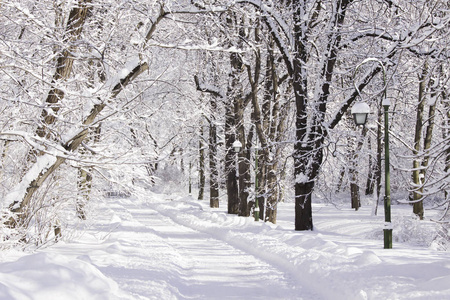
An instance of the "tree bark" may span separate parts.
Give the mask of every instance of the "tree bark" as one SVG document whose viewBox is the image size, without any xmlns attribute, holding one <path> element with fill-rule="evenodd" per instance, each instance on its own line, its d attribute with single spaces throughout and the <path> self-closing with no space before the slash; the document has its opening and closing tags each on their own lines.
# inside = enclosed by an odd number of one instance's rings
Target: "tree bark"
<svg viewBox="0 0 450 300">
<path fill-rule="evenodd" d="M 412 187 L 413 195 L 412 200 L 414 201 L 413 206 L 413 211 L 422 221 L 424 213 L 423 201 L 421 200 L 423 196 L 422 179 L 422 173 L 420 169 L 420 161 L 419 157 L 421 149 L 421 142 L 423 126 L 423 117 L 425 102 L 425 91 L 427 84 L 426 80 L 428 72 L 428 67 L 426 62 L 423 67 L 419 85 L 418 103 L 416 111 L 417 112 L 415 129 L 414 148 L 413 153 L 416 157 L 413 161 L 413 169 L 412 178 L 414 186 Z"/>
<path fill-rule="evenodd" d="M 82 220 L 86 220 L 87 216 L 86 215 L 85 206 L 86 204 L 89 200 L 89 196 L 92 186 L 92 171 L 91 169 L 79 168 L 79 170 L 78 174 L 79 178 L 78 187 L 80 195 L 79 195 L 81 199 L 77 199 L 77 207 L 76 205 L 77 216 Z"/>
<path fill-rule="evenodd" d="M 210 103 L 211 114 L 209 118 L 209 135 L 208 144 L 209 154 L 210 184 L 210 208 L 219 208 L 219 176 L 217 160 L 217 129 L 216 122 L 217 106 L 217 102 L 216 97 L 223 98 L 225 97 L 216 88 L 212 89 L 208 89 L 202 84 L 200 82 L 198 77 L 194 75 L 194 79 L 197 89 L 202 92 L 206 92 L 211 94 L 211 98 Z"/>
<path fill-rule="evenodd" d="M 371 151 L 368 156 L 368 172 L 366 184 L 365 195 L 373 195 L 374 191 L 375 181 L 375 168 L 373 156 L 372 157 Z M 371 150 L 371 146 L 372 144 L 370 136 L 368 138 L 368 148 L 370 152 Z"/>
<path fill-rule="evenodd" d="M 209 157 L 210 179 L 210 207 L 215 208 L 219 208 L 219 179 L 217 161 L 217 131 L 214 114 L 216 113 L 216 102 L 214 98 L 212 98 L 211 101 L 212 112 L 211 119 L 209 126 Z"/>
<path fill-rule="evenodd" d="M 447 91 L 443 88 L 442 92 L 441 93 L 442 97 L 442 101 L 444 104 L 444 109 L 445 113 L 444 122 L 445 126 L 444 135 L 444 140 L 447 140 L 448 143 L 450 143 L 450 102 L 449 100 Z M 447 146 L 447 148 L 445 151 L 445 161 L 444 172 L 447 173 L 450 171 L 450 147 Z M 449 189 L 447 188 L 444 192 L 444 196 L 446 200 L 446 201 L 450 202 L 450 196 Z M 449 209 L 450 207 L 450 203 L 448 205 Z M 447 212 L 449 217 L 450 213 Z M 441 71 L 442 73 L 442 68 Z"/>
<path fill-rule="evenodd" d="M 52 83 L 56 85 L 59 81 L 68 79 L 70 76 L 72 71 L 74 59 L 72 53 L 76 47 L 76 40 L 78 40 L 81 34 L 84 23 L 85 23 L 91 0 L 79 0 L 77 4 L 71 9 L 63 38 L 63 42 L 69 45 L 58 55 L 56 69 L 55 73 L 53 77 Z M 54 86 L 48 93 L 46 101 L 47 108 L 44 109 L 41 114 L 41 123 L 36 132 L 39 137 L 48 137 L 50 133 L 48 130 L 48 126 L 54 124 L 56 119 L 56 115 L 59 110 L 58 102 L 64 98 L 64 91 Z"/>
<path fill-rule="evenodd" d="M 356 149 L 351 151 L 352 152 L 350 165 L 351 167 L 349 171 L 350 175 L 350 182 L 351 192 L 352 206 L 355 210 L 359 210 L 361 206 L 360 198 L 360 194 L 358 180 L 357 162 L 359 154 L 361 151 L 364 144 L 364 141 L 368 131 L 367 127 L 364 126 L 360 137 L 357 143 Z"/>
<path fill-rule="evenodd" d="M 238 186 L 236 153 L 233 148 L 233 144 L 236 140 L 236 136 L 234 132 L 235 125 L 235 120 L 234 111 L 231 103 L 226 103 L 225 130 L 225 145 L 226 147 L 225 164 L 226 181 L 227 197 L 228 202 L 227 206 L 229 214 L 238 214 L 239 210 L 239 193 Z"/>
<path fill-rule="evenodd" d="M 239 182 L 239 197 L 240 201 L 239 206 L 239 211 L 238 215 L 248 217 L 250 213 L 248 209 L 248 200 L 250 187 L 251 185 L 250 162 L 251 156 L 250 158 L 252 144 L 253 130 L 250 131 L 247 137 L 247 141 L 240 139 L 241 143 L 244 141 L 243 146 L 243 150 L 238 155 L 238 160 Z M 238 130 L 241 131 L 240 138 L 242 135 L 242 133 L 245 134 L 243 126 L 240 127 L 243 127 Z"/>
<path fill-rule="evenodd" d="M 199 148 L 199 170 L 198 168 L 199 174 L 199 189 L 198 200 L 203 200 L 204 196 L 205 180 L 206 182 L 205 171 L 205 151 L 203 139 L 203 128 L 201 125 L 200 129 Z"/>
<path fill-rule="evenodd" d="M 229 74 L 229 79 L 227 93 L 227 101 L 225 110 L 225 143 L 226 147 L 225 166 L 228 206 L 228 213 L 233 214 L 239 214 L 241 198 L 240 197 L 238 183 L 238 176 L 237 155 L 232 146 L 235 141 L 241 139 L 244 141 L 241 145 L 245 145 L 245 132 L 243 128 L 243 114 L 244 104 L 243 87 L 240 81 L 241 74 L 245 70 L 241 56 L 237 53 L 230 53 L 230 62 L 231 70 Z M 227 17 L 226 21 L 229 28 L 237 31 L 237 35 L 241 38 L 238 42 L 238 46 L 242 46 L 242 39 L 245 39 L 245 33 L 243 24 L 243 20 L 230 13 Z"/>
</svg>

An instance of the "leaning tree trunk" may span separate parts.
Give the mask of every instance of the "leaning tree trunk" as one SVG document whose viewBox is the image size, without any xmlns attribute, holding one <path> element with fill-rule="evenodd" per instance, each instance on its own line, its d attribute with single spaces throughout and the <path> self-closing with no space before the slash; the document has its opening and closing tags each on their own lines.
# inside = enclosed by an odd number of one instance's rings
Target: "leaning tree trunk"
<svg viewBox="0 0 450 300">
<path fill-rule="evenodd" d="M 51 132 L 48 128 L 56 122 L 58 113 L 60 106 L 59 102 L 64 98 L 64 91 L 56 87 L 57 83 L 66 80 L 71 76 L 75 57 L 73 53 L 76 49 L 77 45 L 76 41 L 80 38 L 90 5 L 91 0 L 79 0 L 76 5 L 72 8 L 69 14 L 62 41 L 70 45 L 64 48 L 57 54 L 56 63 L 56 69 L 52 79 L 52 86 L 47 95 L 45 102 L 46 107 L 42 110 L 40 118 L 40 123 L 36 131 L 37 135 L 42 138 L 50 138 Z M 36 187 L 29 186 L 23 199 L 15 200 L 10 206 L 11 211 L 16 214 L 16 220 L 11 219 L 7 222 L 9 226 L 15 227 L 18 223 L 22 224 L 27 217 L 26 207 L 30 204 L 31 197 L 34 193 L 50 174 L 60 166 L 58 158 L 55 163 L 55 168 L 50 168 L 51 172 L 41 181 L 36 181 Z M 37 156 L 42 156 L 42 153 L 32 149 L 28 154 L 27 160 L 31 163 L 35 163 L 39 161 Z M 56 236 L 61 235 L 59 224 L 55 230 Z"/>
<path fill-rule="evenodd" d="M 48 154 L 45 154 L 39 158 L 35 165 L 36 169 L 31 168 L 29 172 L 39 171 L 38 175 L 30 182 L 20 200 L 15 200 L 10 204 L 9 209 L 14 215 L 4 223 L 6 225 L 12 228 L 22 225 L 26 218 L 27 217 L 26 210 L 34 194 L 42 185 L 51 174 L 58 169 L 60 165 L 66 161 L 66 156 L 56 156 Z M 94 122 L 96 118 L 103 110 L 106 107 L 107 103 L 103 103 L 99 104 L 95 104 L 88 115 L 83 122 L 79 132 L 61 146 L 68 152 L 75 152 L 81 144 L 87 137 L 89 133 L 89 126 Z M 124 77 L 120 81 L 113 89 L 111 95 L 111 99 L 116 98 L 119 93 L 133 80 L 142 73 L 148 69 L 147 63 L 138 64 L 135 68 L 134 68 Z M 6 196 L 6 199 L 10 199 L 17 196 L 14 190 Z"/>
<path fill-rule="evenodd" d="M 5 200 L 13 202 L 9 206 L 12 216 L 3 223 L 12 228 L 23 225 L 27 217 L 27 209 L 34 194 L 57 168 L 66 161 L 66 156 L 45 154 L 37 158 L 38 160 L 28 172 L 29 176 L 25 175 L 21 183 L 5 197 Z M 111 99 L 115 99 L 124 88 L 138 76 L 149 68 L 147 62 L 139 62 L 132 68 L 128 68 L 126 75 L 122 76 L 112 88 L 109 99 L 99 104 L 95 104 L 87 116 L 82 122 L 78 132 L 67 141 L 60 145 L 68 152 L 72 152 L 76 151 L 83 141 L 87 138 L 92 124 L 107 105 Z M 77 33 L 81 28 L 86 16 L 89 0 L 83 1 L 80 0 L 76 8 L 73 9 L 69 15 L 69 23 L 74 27 L 69 31 Z M 150 27 L 144 40 L 149 41 L 157 26 L 167 13 L 161 8 L 159 14 Z M 57 90 L 49 92 L 49 98 L 62 94 Z M 45 125 L 49 125 L 48 120 L 55 121 L 43 113 Z M 66 63 L 71 65 L 70 59 L 70 55 L 67 56 L 68 61 L 63 64 L 59 62 L 58 67 L 64 67 Z M 38 132 L 45 132 L 45 127 L 43 131 L 38 129 Z M 58 79 L 60 75 L 55 75 Z M 21 187 L 25 185 L 25 190 Z M 26 179 L 31 177 L 35 179 Z"/>
<path fill-rule="evenodd" d="M 51 83 L 55 84 L 59 81 L 68 79 L 72 73 L 74 58 L 73 52 L 75 49 L 76 42 L 80 37 L 87 15 L 87 13 L 90 7 L 89 4 L 92 0 L 79 0 L 75 7 L 70 11 L 63 39 L 63 42 L 69 43 L 69 47 L 63 49 L 57 59 L 56 70 Z M 50 133 L 48 130 L 48 126 L 55 123 L 59 109 L 58 103 L 64 98 L 64 91 L 56 87 L 52 87 L 48 94 L 45 102 L 48 108 L 52 110 L 51 114 L 47 109 L 42 109 L 41 120 L 42 118 L 41 125 L 38 127 L 37 132 L 38 136 L 47 138 Z"/>
</svg>

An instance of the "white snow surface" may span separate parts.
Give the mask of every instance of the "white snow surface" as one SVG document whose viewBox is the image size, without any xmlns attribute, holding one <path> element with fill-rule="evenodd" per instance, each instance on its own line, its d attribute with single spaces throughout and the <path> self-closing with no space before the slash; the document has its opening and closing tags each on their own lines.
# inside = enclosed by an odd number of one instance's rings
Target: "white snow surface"
<svg viewBox="0 0 450 300">
<path fill-rule="evenodd" d="M 294 203 L 279 203 L 278 224 L 257 222 L 253 219 L 226 214 L 226 203 L 221 203 L 221 208 L 210 209 L 208 201 L 198 201 L 191 197 L 149 193 L 147 199 L 127 198 L 109 198 L 89 216 L 96 219 L 88 228 L 80 230 L 83 234 L 74 241 L 66 240 L 31 254 L 12 250 L 0 252 L 0 299 L 243 299 L 450 299 L 450 253 L 435 251 L 422 244 L 419 239 L 412 239 L 408 228 L 399 229 L 395 219 L 408 223 L 411 207 L 407 205 L 393 205 L 394 242 L 393 249 L 383 249 L 383 232 L 384 216 L 371 216 L 372 207 L 362 207 L 359 211 L 323 204 L 313 205 L 315 231 L 302 232 L 294 231 Z M 411 229 L 426 239 L 432 235 L 433 222 L 423 221 L 418 225 L 410 220 Z"/>
<path fill-rule="evenodd" d="M 352 114 L 363 113 L 367 114 L 370 113 L 370 108 L 368 104 L 364 102 L 356 102 L 352 107 L 351 112 Z"/>
</svg>

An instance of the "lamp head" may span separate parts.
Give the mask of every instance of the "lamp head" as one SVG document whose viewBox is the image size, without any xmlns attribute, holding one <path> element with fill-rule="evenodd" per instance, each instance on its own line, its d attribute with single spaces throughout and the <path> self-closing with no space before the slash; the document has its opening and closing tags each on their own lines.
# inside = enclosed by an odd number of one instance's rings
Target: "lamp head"
<svg viewBox="0 0 450 300">
<path fill-rule="evenodd" d="M 368 104 L 363 102 L 358 102 L 353 105 L 353 106 L 351 110 L 351 114 L 353 115 L 354 119 L 356 125 L 364 125 L 367 121 L 367 117 L 370 111 L 370 108 Z"/>
<path fill-rule="evenodd" d="M 238 140 L 236 140 L 234 141 L 232 146 L 235 152 L 238 153 L 240 152 L 242 148 L 242 143 Z"/>
</svg>

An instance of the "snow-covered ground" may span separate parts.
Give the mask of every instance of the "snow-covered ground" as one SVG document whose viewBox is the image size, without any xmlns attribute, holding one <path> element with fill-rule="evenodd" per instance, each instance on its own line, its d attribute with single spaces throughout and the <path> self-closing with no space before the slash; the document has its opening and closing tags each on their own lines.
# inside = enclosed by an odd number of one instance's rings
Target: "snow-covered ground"
<svg viewBox="0 0 450 300">
<path fill-rule="evenodd" d="M 220 209 L 210 209 L 207 201 L 198 201 L 188 196 L 184 197 L 159 194 L 151 194 L 145 199 L 128 198 L 124 199 L 111 198 L 106 200 L 107 208 L 99 208 L 90 215 L 96 220 L 86 229 L 80 229 L 84 234 L 75 241 L 62 241 L 50 247 L 31 253 L 11 251 L 0 253 L 0 299 L 243 299 L 450 299 L 450 253 L 436 251 L 427 246 L 433 236 L 433 223 L 429 221 L 420 222 L 412 218 L 410 205 L 393 206 L 392 215 L 394 222 L 394 249 L 383 249 L 383 212 L 378 216 L 371 216 L 372 207 L 362 207 L 357 213 L 351 209 L 322 204 L 314 205 L 314 232 L 297 232 L 293 230 L 294 208 L 292 203 L 280 203 L 277 225 L 255 221 L 251 219 L 226 214 L 225 202 Z"/>
</svg>

